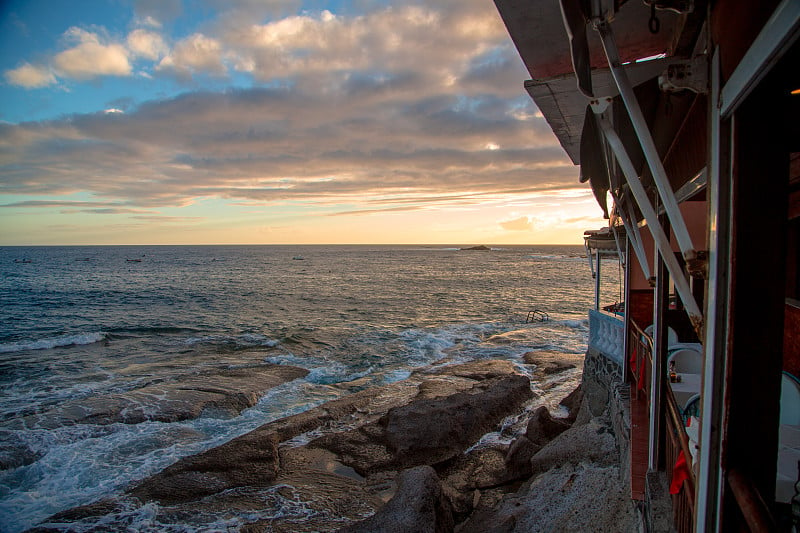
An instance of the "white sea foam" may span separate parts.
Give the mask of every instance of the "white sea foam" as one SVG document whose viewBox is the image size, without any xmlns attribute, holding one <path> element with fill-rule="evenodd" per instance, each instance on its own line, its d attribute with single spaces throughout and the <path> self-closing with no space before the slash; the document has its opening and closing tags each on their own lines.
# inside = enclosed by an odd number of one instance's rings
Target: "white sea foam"
<svg viewBox="0 0 800 533">
<path fill-rule="evenodd" d="M 35 340 L 30 340 L 4 344 L 0 344 L 0 353 L 6 353 L 33 350 L 43 350 L 78 345 L 88 345 L 103 341 L 107 339 L 107 334 L 103 332 L 86 332 L 88 333 L 67 334 Z"/>
</svg>

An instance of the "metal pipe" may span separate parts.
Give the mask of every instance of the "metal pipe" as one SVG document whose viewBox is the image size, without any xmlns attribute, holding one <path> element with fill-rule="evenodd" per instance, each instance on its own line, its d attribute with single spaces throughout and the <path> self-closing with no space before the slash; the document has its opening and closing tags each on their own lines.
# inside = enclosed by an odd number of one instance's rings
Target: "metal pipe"
<svg viewBox="0 0 800 533">
<path fill-rule="evenodd" d="M 590 269 L 591 274 L 593 279 L 595 278 L 595 272 L 592 259 L 592 255 L 588 242 L 588 240 L 585 240 L 584 245 L 585 243 L 585 248 Z"/>
<path fill-rule="evenodd" d="M 727 416 L 724 402 L 726 382 L 727 322 L 727 305 L 730 224 L 730 158 L 728 150 L 731 137 L 730 131 L 723 125 L 720 109 L 718 105 L 721 85 L 719 51 L 714 51 L 711 63 L 711 88 L 709 98 L 710 118 L 710 138 L 707 192 L 709 207 L 709 273 L 707 289 L 705 337 L 701 337 L 704 347 L 704 365 L 702 377 L 702 413 L 698 462 L 699 471 L 696 496 L 696 519 L 695 530 L 699 533 L 719 530 L 721 526 L 721 506 L 723 487 L 721 459 L 724 421 Z"/>
<path fill-rule="evenodd" d="M 599 21 L 593 25 L 600 36 L 613 78 L 624 103 L 652 174 L 667 214 L 671 222 L 677 241 L 685 259 L 689 263 L 693 263 L 698 257 L 684 221 L 654 142 L 630 82 L 622 65 L 610 25 L 604 21 Z"/>
<path fill-rule="evenodd" d="M 650 269 L 646 251 L 644 245 L 640 230 L 633 215 L 630 211 L 630 206 L 626 205 L 624 209 L 626 212 L 627 217 L 630 222 L 629 226 L 632 227 L 638 246 L 635 249 L 638 257 L 640 261 L 640 265 L 644 274 L 648 280 L 651 276 Z"/>
<path fill-rule="evenodd" d="M 701 335 L 703 322 L 702 313 L 695 299 L 685 275 L 673 253 L 669 240 L 658 221 L 657 215 L 643 186 L 639 180 L 637 174 L 621 140 L 606 117 L 602 113 L 598 113 L 598 122 L 624 174 L 635 199 L 647 222 L 650 231 L 673 280 L 677 291 L 686 309 L 688 315 L 696 331 Z"/>
<path fill-rule="evenodd" d="M 596 260 L 597 266 L 595 282 L 595 310 L 598 311 L 600 310 L 600 297 L 601 275 L 601 252 L 599 248 L 596 251 Z"/>
<path fill-rule="evenodd" d="M 611 191 L 612 197 L 616 205 L 620 210 L 618 215 L 622 218 L 626 228 L 626 233 L 629 237 L 638 261 L 646 279 L 650 278 L 649 264 L 644 246 L 638 226 L 635 222 L 629 211 L 627 211 L 627 205 L 623 206 L 618 197 L 613 191 Z"/>
</svg>

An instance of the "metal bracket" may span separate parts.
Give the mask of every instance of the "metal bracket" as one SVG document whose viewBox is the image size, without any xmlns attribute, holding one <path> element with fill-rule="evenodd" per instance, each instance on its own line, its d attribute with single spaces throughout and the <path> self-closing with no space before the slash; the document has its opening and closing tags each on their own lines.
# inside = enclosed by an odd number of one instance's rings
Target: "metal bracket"
<svg viewBox="0 0 800 533">
<path fill-rule="evenodd" d="M 706 55 L 702 54 L 691 59 L 669 64 L 666 71 L 659 76 L 659 85 L 662 91 L 669 92 L 677 92 L 685 89 L 700 94 L 707 94 L 709 89 L 708 68 L 708 59 Z"/>
<path fill-rule="evenodd" d="M 697 251 L 697 255 L 695 259 L 686 263 L 688 274 L 693 277 L 708 280 L 708 260 L 709 256 L 707 251 Z"/>
</svg>

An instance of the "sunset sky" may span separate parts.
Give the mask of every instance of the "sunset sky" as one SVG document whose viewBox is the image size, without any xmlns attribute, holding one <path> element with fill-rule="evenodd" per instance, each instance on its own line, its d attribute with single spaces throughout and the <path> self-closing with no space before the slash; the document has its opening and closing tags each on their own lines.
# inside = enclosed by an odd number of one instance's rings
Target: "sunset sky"
<svg viewBox="0 0 800 533">
<path fill-rule="evenodd" d="M 520 244 L 581 243 L 583 230 L 604 226 L 600 209 L 522 86 L 528 76 L 491 0 L 380 1 L 202 0 L 0 1 L 0 245 L 70 244 L 383 243 Z"/>
</svg>

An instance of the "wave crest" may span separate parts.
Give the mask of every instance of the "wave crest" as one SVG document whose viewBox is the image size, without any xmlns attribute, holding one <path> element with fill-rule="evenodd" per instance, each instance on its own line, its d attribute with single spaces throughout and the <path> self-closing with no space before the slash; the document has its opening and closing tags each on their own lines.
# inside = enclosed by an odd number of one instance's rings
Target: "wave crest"
<svg viewBox="0 0 800 533">
<path fill-rule="evenodd" d="M 89 333 L 67 334 L 35 340 L 28 340 L 11 343 L 0 344 L 0 353 L 5 353 L 34 350 L 44 350 L 62 347 L 78 345 L 87 345 L 105 341 L 108 337 L 108 334 L 104 332 L 93 332 Z"/>
</svg>

